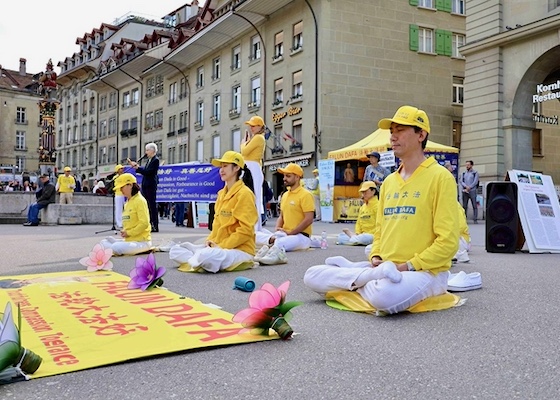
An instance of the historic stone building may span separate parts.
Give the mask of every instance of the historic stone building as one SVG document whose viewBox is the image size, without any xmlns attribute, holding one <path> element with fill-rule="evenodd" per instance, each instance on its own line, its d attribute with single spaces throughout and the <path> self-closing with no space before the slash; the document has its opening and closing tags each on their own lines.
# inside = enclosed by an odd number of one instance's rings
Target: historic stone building
<svg viewBox="0 0 560 400">
<path fill-rule="evenodd" d="M 33 74 L 26 72 L 26 60 L 22 58 L 20 62 L 20 67 L 18 71 L 7 70 L 0 67 L 0 169 L 6 175 L 16 175 L 26 172 L 34 172 L 38 170 L 38 154 L 39 138 L 41 133 L 38 102 L 40 97 L 37 92 L 38 83 Z"/>
<path fill-rule="evenodd" d="M 560 72 L 558 64 L 560 53 L 560 41 L 558 35 L 560 24 L 560 2 L 556 0 L 519 1 L 515 0 L 468 0 L 467 5 L 467 45 L 460 50 L 466 57 L 464 123 L 461 160 L 475 159 L 477 169 L 485 180 L 503 179 L 509 169 L 517 169 L 542 172 L 552 176 L 557 185 L 560 181 L 560 139 L 558 122 L 560 90 Z"/>
<path fill-rule="evenodd" d="M 209 0 L 201 7 L 195 2 L 166 14 L 164 27 L 153 28 L 142 37 L 122 34 L 119 40 L 105 41 L 103 57 L 88 67 L 81 67 L 74 55 L 61 64 L 63 69 L 59 80 L 65 87 L 60 131 L 64 165 L 69 161 L 93 176 L 111 173 L 115 163 L 143 156 L 143 146 L 150 141 L 158 143 L 163 161 L 169 163 L 196 161 L 207 162 L 229 149 L 238 149 L 247 119 L 256 114 L 263 117 L 270 131 L 265 162 L 267 179 L 272 181 L 277 195 L 282 178 L 275 173 L 279 166 L 294 161 L 301 164 L 309 175 L 319 159 L 326 158 L 328 151 L 346 146 L 373 132 L 379 119 L 391 115 L 401 104 L 412 104 L 426 110 L 431 120 L 433 141 L 459 146 L 462 123 L 464 60 L 458 49 L 465 43 L 465 9 L 463 0 L 355 1 L 282 0 Z M 97 35 L 95 31 L 84 37 L 85 44 Z"/>
</svg>

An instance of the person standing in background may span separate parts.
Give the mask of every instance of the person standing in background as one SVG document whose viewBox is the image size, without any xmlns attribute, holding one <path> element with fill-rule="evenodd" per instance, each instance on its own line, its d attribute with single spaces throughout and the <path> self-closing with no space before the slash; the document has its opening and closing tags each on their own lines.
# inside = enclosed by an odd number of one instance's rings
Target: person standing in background
<svg viewBox="0 0 560 400">
<path fill-rule="evenodd" d="M 73 192 L 76 187 L 76 183 L 74 178 L 71 174 L 71 167 L 65 166 L 63 174 L 58 176 L 56 188 L 60 195 L 60 204 L 73 204 Z"/>
<path fill-rule="evenodd" d="M 380 157 L 379 153 L 374 151 L 366 155 L 371 163 L 367 166 L 365 171 L 363 181 L 371 181 L 376 182 L 378 189 L 385 179 L 390 173 L 390 171 L 379 164 Z"/>
<path fill-rule="evenodd" d="M 314 178 L 310 180 L 308 185 L 308 189 L 312 194 L 314 198 L 315 206 L 315 221 L 321 221 L 321 211 L 320 196 L 319 173 L 319 169 L 315 169 L 311 172 L 313 172 Z"/>
<path fill-rule="evenodd" d="M 113 185 L 114 189 L 115 203 L 115 210 L 114 208 L 115 216 L 115 222 L 118 228 L 121 229 L 123 225 L 122 224 L 122 215 L 124 207 L 126 200 L 126 198 L 122 192 L 121 188 Z M 115 168 L 115 174 L 112 181 L 116 182 L 116 179 L 124 173 L 124 165 L 118 164 Z"/>
<path fill-rule="evenodd" d="M 262 171 L 262 161 L 264 156 L 266 141 L 264 134 L 264 128 L 265 124 L 263 119 L 259 116 L 254 116 L 244 123 L 249 126 L 249 130 L 245 132 L 245 137 L 240 147 L 240 152 L 243 157 L 248 168 L 251 172 L 253 178 L 254 190 L 256 201 L 256 206 L 259 216 L 259 218 L 255 226 L 256 231 L 262 230 L 262 218 L 265 211 L 263 205 L 263 195 L 262 188 L 264 179 L 264 175 Z"/>
<path fill-rule="evenodd" d="M 461 175 L 460 183 L 462 191 L 462 203 L 466 215 L 467 213 L 468 203 L 470 199 L 473 209 L 473 222 L 477 224 L 478 211 L 476 198 L 477 194 L 477 190 L 479 183 L 479 175 L 477 171 L 472 168 L 474 164 L 472 160 L 468 160 L 466 163 L 466 170 Z"/>
<path fill-rule="evenodd" d="M 138 163 L 128 159 L 128 163 L 136 170 L 136 172 L 142 175 L 141 191 L 148 204 L 152 232 L 159 232 L 159 223 L 158 210 L 156 200 L 156 195 L 158 183 L 159 158 L 157 156 L 158 146 L 153 142 L 145 145 L 145 154 L 148 159 L 146 165 L 142 168 Z"/>
</svg>

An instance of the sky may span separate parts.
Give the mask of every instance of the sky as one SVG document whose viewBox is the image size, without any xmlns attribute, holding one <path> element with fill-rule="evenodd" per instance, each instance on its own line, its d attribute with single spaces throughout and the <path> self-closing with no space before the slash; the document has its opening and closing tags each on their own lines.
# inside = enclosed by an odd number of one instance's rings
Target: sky
<svg viewBox="0 0 560 400">
<path fill-rule="evenodd" d="M 160 1 L 148 0 L 95 0 L 87 2 L 81 2 L 64 0 L 53 3 L 37 0 L 19 1 L 11 2 L 10 12 L 0 12 L 0 65 L 6 69 L 19 71 L 19 58 L 26 58 L 26 72 L 35 74 L 44 70 L 49 58 L 53 61 L 55 72 L 60 73 L 57 63 L 79 51 L 79 47 L 76 43 L 76 38 L 81 37 L 87 32 L 100 27 L 102 23 L 112 23 L 117 19 L 129 13 L 160 21 L 163 16 L 185 4 L 190 3 L 190 0 L 164 0 Z"/>
</svg>

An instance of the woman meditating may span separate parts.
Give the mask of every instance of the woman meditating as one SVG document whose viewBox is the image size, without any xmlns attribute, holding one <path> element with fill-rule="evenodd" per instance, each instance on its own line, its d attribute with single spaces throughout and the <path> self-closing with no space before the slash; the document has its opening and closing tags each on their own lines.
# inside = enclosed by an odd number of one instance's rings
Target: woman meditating
<svg viewBox="0 0 560 400">
<path fill-rule="evenodd" d="M 220 168 L 220 176 L 225 185 L 218 193 L 215 205 L 215 213 L 212 231 L 203 244 L 194 244 L 186 242 L 173 246 L 170 250 L 170 258 L 180 264 L 179 270 L 186 272 L 198 271 L 202 270 L 214 273 L 225 270 L 230 271 L 252 268 L 255 251 L 255 225 L 258 219 L 255 198 L 252 188 L 252 177 L 241 154 L 233 151 L 227 151 L 222 158 L 212 160 L 213 165 Z"/>
<path fill-rule="evenodd" d="M 127 200 L 122 215 L 122 227 L 120 234 L 123 239 L 116 239 L 112 237 L 107 237 L 101 241 L 101 245 L 106 248 L 112 248 L 114 255 L 136 255 L 148 251 L 151 247 L 151 229 L 149 213 L 147 202 L 140 192 L 140 188 L 138 184 L 135 176 L 129 173 L 125 173 L 116 178 L 114 186 L 116 190 L 120 189 Z"/>
</svg>

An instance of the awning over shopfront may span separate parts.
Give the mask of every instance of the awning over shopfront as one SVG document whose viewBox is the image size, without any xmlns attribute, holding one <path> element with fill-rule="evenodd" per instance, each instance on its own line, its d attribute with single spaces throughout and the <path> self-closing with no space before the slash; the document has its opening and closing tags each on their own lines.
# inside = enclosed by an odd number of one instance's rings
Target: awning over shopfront
<svg viewBox="0 0 560 400">
<path fill-rule="evenodd" d="M 295 156 L 265 161 L 263 164 L 266 167 L 268 167 L 269 171 L 274 172 L 279 168 L 282 168 L 286 166 L 290 163 L 295 163 L 303 168 L 309 166 L 309 160 L 313 157 L 313 153 L 306 153 L 308 154 L 303 154 Z"/>
<path fill-rule="evenodd" d="M 391 147 L 390 142 L 390 131 L 387 129 L 378 129 L 372 133 L 372 134 L 349 146 L 336 150 L 330 151 L 328 154 L 328 158 L 338 161 L 351 160 L 367 160 L 366 155 L 372 151 L 383 152 L 387 151 Z M 459 149 L 433 142 L 428 140 L 425 151 L 428 152 L 451 153 L 458 153 Z"/>
</svg>

